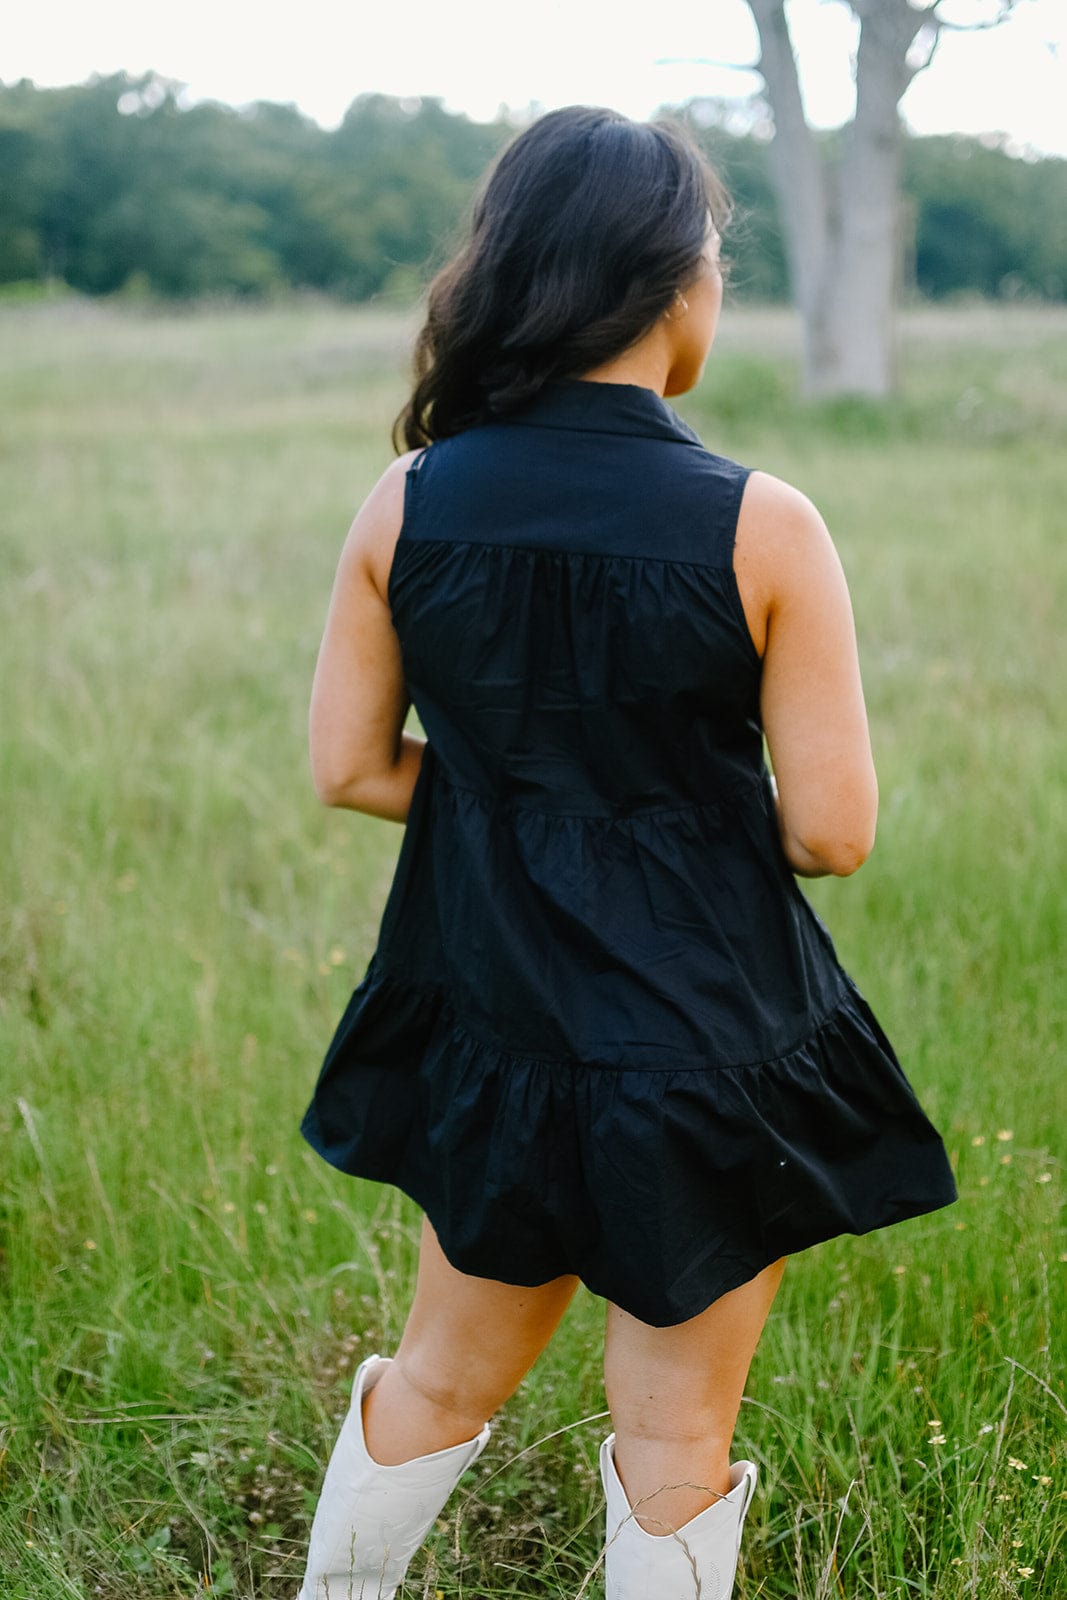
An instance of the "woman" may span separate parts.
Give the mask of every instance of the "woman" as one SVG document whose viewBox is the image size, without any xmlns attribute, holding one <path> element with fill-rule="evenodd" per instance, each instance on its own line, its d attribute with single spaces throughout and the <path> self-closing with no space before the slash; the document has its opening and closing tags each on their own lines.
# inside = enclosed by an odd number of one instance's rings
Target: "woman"
<svg viewBox="0 0 1067 1600">
<path fill-rule="evenodd" d="M 958 1197 L 944 1147 L 794 877 L 853 873 L 873 846 L 876 791 L 849 599 L 837 554 L 818 512 L 794 487 L 709 452 L 665 401 L 699 382 L 720 313 L 724 191 L 682 130 L 580 106 L 544 115 L 498 159 L 476 205 L 470 242 L 435 281 L 417 351 L 417 385 L 399 424 L 406 449 L 357 513 L 341 557 L 313 688 L 310 725 L 314 785 L 323 802 L 407 823 L 376 950 L 332 1041 L 301 1131 L 335 1167 L 401 1187 L 426 1211 L 414 1303 L 395 1357 L 363 1362 L 317 1508 L 301 1600 L 391 1595 L 454 1485 L 489 1440 L 489 1422 L 548 1342 L 580 1280 L 607 1301 L 604 1378 L 614 1431 L 602 1445 L 608 1600 L 724 1600 L 730 1593 L 757 1466 L 729 1455 L 747 1372 L 789 1253 L 945 1206 Z M 401 731 L 412 702 L 428 739 Z"/>
</svg>

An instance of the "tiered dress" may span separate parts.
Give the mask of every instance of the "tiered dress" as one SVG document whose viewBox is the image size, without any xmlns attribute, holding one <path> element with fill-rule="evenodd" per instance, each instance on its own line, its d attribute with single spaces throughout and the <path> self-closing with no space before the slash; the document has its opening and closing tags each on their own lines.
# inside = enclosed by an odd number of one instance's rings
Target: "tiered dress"
<svg viewBox="0 0 1067 1600">
<path fill-rule="evenodd" d="M 731 562 L 746 468 L 709 451 L 666 402 L 645 387 L 559 380 L 512 417 L 433 443 L 411 467 L 388 593 L 408 690 L 428 739 L 374 953 L 330 1044 L 300 1131 L 323 1158 L 345 1172 L 399 1186 L 425 1210 L 450 1261 L 463 1272 L 531 1286 L 570 1272 L 644 1322 L 663 1327 L 688 1319 L 777 1259 L 843 1233 L 861 1234 L 950 1204 L 959 1197 L 943 1143 L 789 867 L 779 841 L 759 716 L 761 662 L 747 628 Z"/>
</svg>

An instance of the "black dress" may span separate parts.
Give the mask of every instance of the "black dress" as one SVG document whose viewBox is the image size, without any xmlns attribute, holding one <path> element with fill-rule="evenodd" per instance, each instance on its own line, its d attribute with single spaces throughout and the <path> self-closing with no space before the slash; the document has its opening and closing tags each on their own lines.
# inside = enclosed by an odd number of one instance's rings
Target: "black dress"
<svg viewBox="0 0 1067 1600">
<path fill-rule="evenodd" d="M 747 628 L 731 561 L 746 468 L 709 452 L 666 402 L 645 387 L 556 381 L 518 415 L 435 443 L 411 467 L 388 593 L 410 695 L 428 739 L 374 953 L 330 1044 L 301 1133 L 341 1171 L 398 1185 L 427 1212 L 448 1259 L 463 1272 L 531 1286 L 570 1272 L 644 1322 L 664 1327 L 688 1319 L 780 1257 L 846 1232 L 859 1234 L 946 1206 L 959 1197 L 945 1150 L 872 1012 L 838 961 L 828 932 L 800 890 L 779 843 L 759 716 L 760 661 Z"/>
</svg>

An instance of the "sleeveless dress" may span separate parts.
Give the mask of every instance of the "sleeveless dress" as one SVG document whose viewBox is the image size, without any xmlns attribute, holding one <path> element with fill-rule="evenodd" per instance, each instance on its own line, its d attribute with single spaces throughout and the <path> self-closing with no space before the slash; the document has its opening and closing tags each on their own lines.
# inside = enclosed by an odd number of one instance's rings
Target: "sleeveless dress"
<svg viewBox="0 0 1067 1600">
<path fill-rule="evenodd" d="M 846 1232 L 859 1234 L 949 1205 L 959 1197 L 946 1152 L 871 1010 L 837 959 L 830 935 L 800 890 L 779 843 L 759 713 L 761 662 L 749 635 L 731 562 L 746 468 L 714 454 L 652 389 L 560 379 L 513 416 L 434 443 L 411 466 L 388 591 L 408 692 L 428 738 L 374 952 L 331 1041 L 300 1131 L 322 1158 L 347 1173 L 399 1186 L 427 1213 L 447 1258 L 462 1272 L 530 1286 L 570 1273 L 647 1324 L 666 1327 L 688 1319 L 777 1259 Z"/>
</svg>

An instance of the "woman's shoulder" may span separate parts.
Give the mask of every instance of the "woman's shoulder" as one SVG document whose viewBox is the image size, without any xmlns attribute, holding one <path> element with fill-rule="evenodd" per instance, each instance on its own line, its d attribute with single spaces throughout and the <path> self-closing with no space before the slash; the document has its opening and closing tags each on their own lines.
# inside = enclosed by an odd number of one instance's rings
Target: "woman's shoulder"
<svg viewBox="0 0 1067 1600">
<path fill-rule="evenodd" d="M 400 455 L 384 469 L 356 512 L 347 534 L 341 560 L 346 567 L 361 566 L 370 574 L 375 587 L 383 599 L 387 597 L 388 580 L 394 552 L 404 521 L 409 473 L 418 466 L 423 450 L 411 450 Z"/>
<path fill-rule="evenodd" d="M 825 520 L 810 498 L 796 486 L 768 472 L 754 469 L 747 477 L 740 506 L 734 551 L 734 569 L 753 638 L 761 652 L 769 617 L 774 610 L 804 594 L 816 593 L 830 583 L 836 584 L 840 574 L 840 562 Z"/>
<path fill-rule="evenodd" d="M 739 514 L 737 537 L 737 554 L 777 565 L 801 562 L 812 547 L 824 544 L 830 537 L 823 517 L 808 496 L 796 486 L 764 470 L 754 469 L 747 473 Z"/>
</svg>

